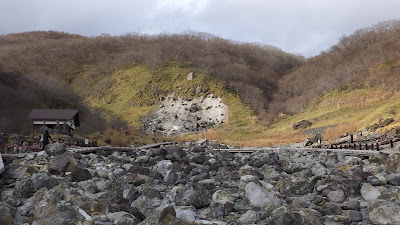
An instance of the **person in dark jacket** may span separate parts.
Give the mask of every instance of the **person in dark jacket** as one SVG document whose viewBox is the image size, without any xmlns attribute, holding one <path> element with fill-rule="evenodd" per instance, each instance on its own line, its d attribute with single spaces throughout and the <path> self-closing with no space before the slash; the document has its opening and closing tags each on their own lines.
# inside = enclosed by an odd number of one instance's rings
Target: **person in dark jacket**
<svg viewBox="0 0 400 225">
<path fill-rule="evenodd" d="M 46 129 L 43 135 L 43 137 L 42 144 L 43 142 L 42 150 L 44 150 L 46 145 L 49 143 L 49 139 L 50 137 L 48 129 L 47 131 Z"/>
</svg>

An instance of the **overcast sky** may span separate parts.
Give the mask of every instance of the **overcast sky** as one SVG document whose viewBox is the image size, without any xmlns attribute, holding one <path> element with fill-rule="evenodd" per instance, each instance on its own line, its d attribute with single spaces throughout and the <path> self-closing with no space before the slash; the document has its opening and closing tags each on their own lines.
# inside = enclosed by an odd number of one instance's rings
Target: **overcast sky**
<svg viewBox="0 0 400 225">
<path fill-rule="evenodd" d="M 340 37 L 351 34 L 358 29 L 371 26 L 379 22 L 400 18 L 400 0 L 65 0 L 0 0 L 0 34 L 4 34 L 40 30 L 53 30 L 79 34 L 87 36 L 96 36 L 106 32 L 112 35 L 122 35 L 128 33 L 154 34 L 163 33 L 181 33 L 187 31 L 194 31 L 211 33 L 224 38 L 242 42 L 257 42 L 275 46 L 287 52 L 296 53 L 309 57 L 315 55 L 337 43 Z"/>
</svg>

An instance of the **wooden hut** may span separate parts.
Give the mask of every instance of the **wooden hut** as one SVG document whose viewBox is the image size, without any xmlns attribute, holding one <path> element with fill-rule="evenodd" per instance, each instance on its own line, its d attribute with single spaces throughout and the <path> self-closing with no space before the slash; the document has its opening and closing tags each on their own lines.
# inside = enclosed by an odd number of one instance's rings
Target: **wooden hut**
<svg viewBox="0 0 400 225">
<path fill-rule="evenodd" d="M 58 129 L 62 131 L 66 132 L 70 135 L 74 135 L 76 127 L 80 126 L 79 115 L 78 110 L 74 109 L 33 109 L 28 118 L 32 120 L 33 128 L 35 130 L 43 126 L 46 126 L 52 129 Z"/>
</svg>

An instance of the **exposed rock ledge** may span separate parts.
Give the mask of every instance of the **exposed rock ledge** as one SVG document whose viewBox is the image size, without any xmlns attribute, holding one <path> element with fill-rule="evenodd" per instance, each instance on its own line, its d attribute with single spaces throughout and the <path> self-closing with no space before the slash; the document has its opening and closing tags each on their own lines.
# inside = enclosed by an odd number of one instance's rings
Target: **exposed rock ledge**
<svg viewBox="0 0 400 225">
<path fill-rule="evenodd" d="M 191 99 L 187 99 L 171 94 L 164 99 L 159 105 L 157 109 L 149 115 L 142 119 L 143 129 L 148 132 L 157 133 L 162 133 L 168 135 L 172 135 L 197 132 L 207 129 L 217 124 L 223 123 L 226 118 L 228 108 L 222 101 L 222 99 L 212 94 L 205 97 Z"/>
</svg>

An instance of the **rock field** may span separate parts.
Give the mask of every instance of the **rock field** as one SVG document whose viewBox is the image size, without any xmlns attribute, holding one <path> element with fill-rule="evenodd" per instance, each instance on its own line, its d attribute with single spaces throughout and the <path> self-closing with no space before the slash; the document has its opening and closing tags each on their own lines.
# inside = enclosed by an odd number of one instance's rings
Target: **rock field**
<svg viewBox="0 0 400 225">
<path fill-rule="evenodd" d="M 217 124 L 223 123 L 228 111 L 228 107 L 222 102 L 222 99 L 212 94 L 210 94 L 209 96 L 191 99 L 186 99 L 173 95 L 169 95 L 161 102 L 156 110 L 149 115 L 142 119 L 143 129 L 148 132 L 155 133 L 161 133 L 166 135 L 170 135 L 190 133 L 198 132 L 209 128 Z"/>
<path fill-rule="evenodd" d="M 53 225 L 58 224 L 107 225 L 150 224 L 173 225 L 272 224 L 400 224 L 400 157 L 396 154 L 365 157 L 347 156 L 341 153 L 315 152 L 310 153 L 286 148 L 252 153 L 231 153 L 219 150 L 212 150 L 227 147 L 215 142 L 206 141 L 201 143 L 186 143 L 172 144 L 150 149 L 125 152 L 99 151 L 90 154 L 70 153 L 57 143 L 47 146 L 46 150 L 35 156 L 29 155 L 6 166 L 5 170 L 0 176 L 0 224 L 16 224 Z"/>
</svg>

